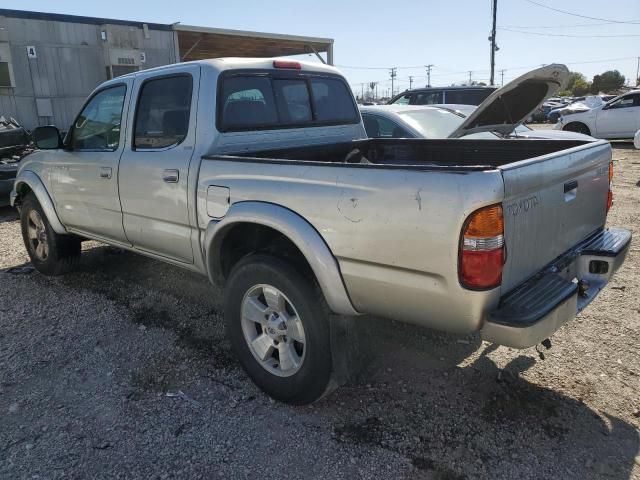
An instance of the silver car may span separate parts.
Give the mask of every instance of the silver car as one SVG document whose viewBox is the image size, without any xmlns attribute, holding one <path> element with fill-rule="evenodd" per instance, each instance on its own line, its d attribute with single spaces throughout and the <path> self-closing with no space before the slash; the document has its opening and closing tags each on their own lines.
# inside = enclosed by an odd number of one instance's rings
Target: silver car
<svg viewBox="0 0 640 480">
<path fill-rule="evenodd" d="M 439 105 L 418 106 L 402 105 L 362 106 L 360 109 L 367 134 L 370 138 L 426 138 L 437 139 L 452 138 L 454 133 L 465 121 L 468 116 L 478 108 L 473 105 L 445 104 Z M 479 132 L 463 135 L 465 139 L 527 138 L 536 139 L 558 139 L 593 140 L 589 136 L 574 132 L 566 132 L 550 130 L 533 130 L 524 125 L 519 125 L 508 135 L 501 135 L 491 132 Z"/>
</svg>

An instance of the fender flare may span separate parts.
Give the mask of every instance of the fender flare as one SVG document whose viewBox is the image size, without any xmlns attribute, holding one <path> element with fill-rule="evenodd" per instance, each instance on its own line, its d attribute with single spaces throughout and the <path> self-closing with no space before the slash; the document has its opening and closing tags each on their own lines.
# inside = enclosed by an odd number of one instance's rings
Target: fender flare
<svg viewBox="0 0 640 480">
<path fill-rule="evenodd" d="M 259 224 L 276 230 L 292 241 L 305 257 L 313 272 L 331 310 L 337 314 L 344 315 L 360 315 L 353 306 L 346 290 L 337 261 L 322 237 L 304 218 L 287 208 L 271 203 L 252 201 L 236 202 L 230 207 L 225 217 L 219 221 L 212 220 L 207 227 L 204 239 L 206 264 L 209 277 L 212 282 L 220 284 L 222 278 L 221 265 L 219 253 L 226 234 L 235 226 L 241 223 Z"/>
<path fill-rule="evenodd" d="M 51 198 L 44 184 L 38 175 L 32 171 L 28 170 L 24 170 L 19 172 L 14 184 L 14 188 L 11 194 L 11 205 L 14 207 L 19 196 L 19 189 L 22 184 L 26 184 L 35 195 L 43 210 L 53 230 L 59 234 L 67 234 L 66 229 L 60 221 Z"/>
</svg>

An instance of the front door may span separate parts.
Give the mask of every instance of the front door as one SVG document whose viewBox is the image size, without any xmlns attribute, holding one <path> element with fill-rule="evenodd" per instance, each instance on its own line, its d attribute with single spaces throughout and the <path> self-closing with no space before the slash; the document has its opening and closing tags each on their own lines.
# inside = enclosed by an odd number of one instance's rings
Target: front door
<svg viewBox="0 0 640 480">
<path fill-rule="evenodd" d="M 193 252 L 191 244 L 193 229 L 189 220 L 188 178 L 189 168 L 196 140 L 195 131 L 199 69 L 198 65 L 186 65 L 174 70 L 172 74 L 160 77 L 149 73 L 136 76 L 134 91 L 137 101 L 132 131 L 129 136 L 131 147 L 126 149 L 121 158 L 119 182 L 124 227 L 127 238 L 138 249 L 164 256 L 185 263 L 193 263 Z"/>
<path fill-rule="evenodd" d="M 617 138 L 631 138 L 640 127 L 640 94 L 629 94 L 620 98 L 599 111 L 597 117 L 596 129 L 598 137 Z"/>
<path fill-rule="evenodd" d="M 118 193 L 118 168 L 125 141 L 124 129 L 120 126 L 125 124 L 131 80 L 125 80 L 99 90 L 86 103 L 70 130 L 66 149 L 57 151 L 52 171 L 53 196 L 56 209 L 63 224 L 70 229 L 108 240 L 127 244 L 122 222 L 122 215 Z"/>
</svg>

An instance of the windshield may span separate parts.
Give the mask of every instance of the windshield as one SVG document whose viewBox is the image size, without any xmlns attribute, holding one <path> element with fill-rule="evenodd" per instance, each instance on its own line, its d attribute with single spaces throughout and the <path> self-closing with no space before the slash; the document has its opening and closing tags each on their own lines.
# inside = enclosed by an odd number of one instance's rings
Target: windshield
<svg viewBox="0 0 640 480">
<path fill-rule="evenodd" d="M 446 138 L 458 128 L 463 122 L 466 116 L 443 109 L 430 108 L 422 110 L 399 112 L 403 121 L 417 131 L 422 136 L 426 138 Z M 495 135 L 487 132 L 483 132 L 466 136 L 469 138 L 491 138 L 495 139 Z"/>
</svg>

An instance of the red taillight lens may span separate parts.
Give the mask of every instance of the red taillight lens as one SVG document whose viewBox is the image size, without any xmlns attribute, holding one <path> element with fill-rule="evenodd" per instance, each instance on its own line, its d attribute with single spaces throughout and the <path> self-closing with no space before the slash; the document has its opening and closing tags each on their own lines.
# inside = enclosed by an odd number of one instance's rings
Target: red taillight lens
<svg viewBox="0 0 640 480">
<path fill-rule="evenodd" d="M 500 285 L 502 278 L 502 270 L 504 262 L 504 228 L 503 213 L 501 205 L 493 205 L 478 210 L 470 215 L 463 228 L 460 248 L 459 263 L 459 276 L 462 286 L 469 289 L 482 290 L 494 288 Z"/>
<path fill-rule="evenodd" d="M 301 69 L 301 65 L 300 63 L 295 61 L 279 60 L 274 60 L 273 63 L 273 67 L 275 68 L 292 69 Z"/>
</svg>

